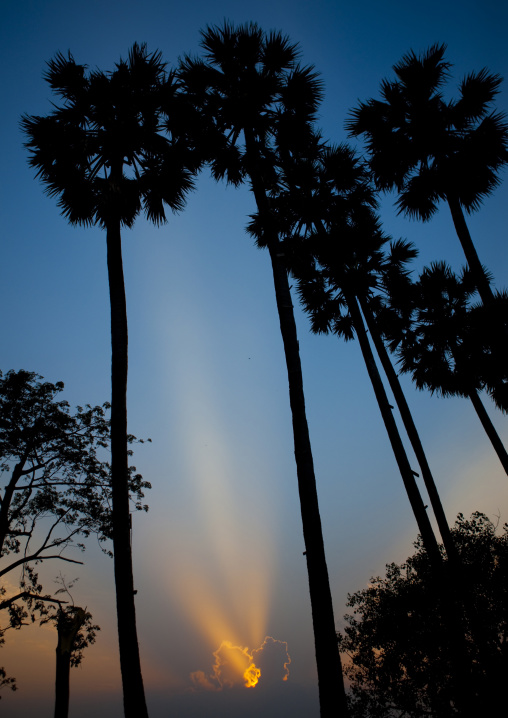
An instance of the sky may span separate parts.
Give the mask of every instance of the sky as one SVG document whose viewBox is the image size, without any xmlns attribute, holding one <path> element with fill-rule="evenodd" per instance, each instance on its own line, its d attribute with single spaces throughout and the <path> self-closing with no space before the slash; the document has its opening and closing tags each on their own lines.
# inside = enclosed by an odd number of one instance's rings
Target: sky
<svg viewBox="0 0 508 718">
<path fill-rule="evenodd" d="M 151 511 L 133 518 L 133 543 L 139 641 L 150 717 L 280 716 L 318 718 L 318 703 L 310 608 L 293 451 L 287 380 L 268 255 L 254 247 L 244 228 L 254 203 L 248 191 L 215 184 L 204 171 L 184 211 L 157 230 L 142 219 L 122 235 L 129 324 L 129 432 L 153 441 L 136 447 L 133 463 L 153 487 L 146 497 Z M 69 404 L 102 404 L 110 395 L 110 330 L 105 238 L 99 229 L 70 228 L 28 167 L 18 120 L 23 113 L 43 115 L 51 111 L 51 93 L 42 77 L 46 63 L 57 51 L 72 52 L 77 62 L 109 71 L 136 41 L 160 50 L 171 68 L 184 53 L 199 53 L 200 29 L 228 20 L 235 24 L 256 21 L 264 30 L 279 29 L 300 45 L 304 64 L 314 64 L 324 80 L 325 96 L 317 119 L 325 137 L 336 143 L 347 140 L 343 122 L 357 102 L 378 95 L 379 84 L 404 53 L 444 42 L 454 67 L 449 92 L 466 73 L 484 67 L 508 77 L 506 42 L 508 7 L 492 0 L 424 3 L 321 0 L 170 2 L 22 0 L 3 5 L 0 33 L 0 64 L 2 71 L 0 234 L 2 243 L 0 274 L 3 339 L 0 346 L 0 370 L 27 369 L 52 382 L 63 380 Z M 337 629 L 342 628 L 348 594 L 360 589 L 390 561 L 401 562 L 411 554 L 417 531 L 357 345 L 310 334 L 306 317 L 296 309 L 308 415 Z M 508 482 L 469 402 L 419 394 L 405 377 L 403 383 L 449 519 L 478 510 L 503 523 L 508 520 Z M 82 666 L 71 673 L 71 716 L 122 716 L 112 563 L 90 539 L 82 566 L 48 564 L 40 571 L 48 593 L 58 572 L 79 580 L 72 592 L 77 604 L 86 606 L 101 627 L 96 644 L 86 651 Z M 17 693 L 4 692 L 0 704 L 5 716 L 49 718 L 53 713 L 55 630 L 35 625 L 7 634 L 0 661 L 18 681 Z M 446 207 L 425 226 L 395 215 L 391 195 L 381 203 L 385 232 L 414 241 L 420 249 L 418 266 L 445 259 L 458 271 L 464 262 Z M 468 222 L 482 262 L 492 271 L 497 288 L 506 287 L 506 181 Z M 257 687 L 245 688 L 240 675 L 254 662 L 263 672 Z M 500 435 L 508 440 L 507 421 L 485 400 Z M 508 111 L 506 81 L 495 106 Z"/>
</svg>

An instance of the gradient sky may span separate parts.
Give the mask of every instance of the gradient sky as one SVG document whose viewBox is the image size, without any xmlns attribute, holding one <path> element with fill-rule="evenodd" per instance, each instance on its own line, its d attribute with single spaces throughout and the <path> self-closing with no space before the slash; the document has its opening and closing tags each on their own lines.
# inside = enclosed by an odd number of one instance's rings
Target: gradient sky
<svg viewBox="0 0 508 718">
<path fill-rule="evenodd" d="M 133 537 L 139 637 L 151 718 L 214 716 L 317 717 L 318 709 L 310 610 L 294 461 L 286 374 L 267 253 L 255 249 L 244 230 L 246 215 L 254 209 L 249 192 L 214 184 L 204 172 L 184 212 L 157 230 L 141 219 L 123 240 L 129 323 L 129 430 L 153 441 L 135 449 L 135 465 L 153 486 L 147 498 L 151 512 L 134 517 Z M 506 42 L 508 8 L 493 0 L 425 3 L 321 0 L 231 2 L 107 1 L 22 0 L 3 5 L 1 21 L 2 108 L 0 134 L 2 165 L 0 205 L 2 321 L 1 370 L 24 368 L 65 384 L 65 397 L 72 405 L 107 401 L 110 391 L 110 347 L 105 237 L 99 230 L 70 228 L 28 168 L 18 124 L 21 113 L 47 114 L 52 96 L 42 77 L 45 64 L 56 52 L 71 50 L 77 62 L 109 71 L 137 40 L 161 51 L 170 66 L 184 53 L 199 51 L 199 30 L 212 23 L 256 21 L 262 28 L 282 30 L 301 46 L 303 59 L 322 73 L 326 95 L 318 120 L 325 136 L 336 142 L 345 141 L 344 120 L 356 101 L 377 95 L 380 82 L 409 48 L 418 52 L 437 42 L 446 42 L 456 81 L 482 66 L 508 77 Z M 390 561 L 403 561 L 411 552 L 416 529 L 357 346 L 310 334 L 305 316 L 297 313 L 305 388 L 337 627 L 341 627 L 348 592 L 359 590 Z M 478 510 L 508 520 L 508 483 L 469 403 L 420 394 L 404 382 L 449 519 Z M 83 567 L 53 563 L 42 570 L 47 591 L 58 572 L 81 579 L 73 592 L 77 604 L 86 605 L 103 629 L 71 679 L 71 716 L 122 716 L 115 627 L 112 563 L 90 540 Z M 19 691 L 2 695 L 1 711 L 12 717 L 52 716 L 55 636 L 53 628 L 32 626 L 9 634 L 0 661 L 18 679 Z M 444 259 L 459 270 L 463 260 L 446 207 L 426 226 L 395 216 L 390 196 L 382 205 L 386 232 L 418 243 L 422 263 Z M 469 222 L 481 259 L 493 273 L 497 287 L 506 286 L 506 182 Z M 254 655 L 265 667 L 261 683 L 253 689 L 218 684 L 214 666 L 229 651 L 223 640 L 246 650 L 232 651 L 241 662 Z M 490 411 L 502 436 L 508 438 L 506 418 Z M 508 110 L 506 82 L 496 106 Z"/>
</svg>

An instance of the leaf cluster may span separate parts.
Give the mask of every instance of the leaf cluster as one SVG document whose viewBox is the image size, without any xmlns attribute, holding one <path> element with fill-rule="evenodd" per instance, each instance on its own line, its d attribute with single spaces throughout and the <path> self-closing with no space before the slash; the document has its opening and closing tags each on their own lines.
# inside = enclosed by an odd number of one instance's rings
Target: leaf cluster
<svg viewBox="0 0 508 718">
<path fill-rule="evenodd" d="M 107 73 L 77 64 L 70 52 L 67 57 L 59 52 L 48 64 L 45 79 L 61 101 L 47 117 L 23 115 L 21 127 L 27 137 L 26 146 L 29 151 L 29 162 L 44 183 L 48 194 L 57 198 L 62 213 L 71 224 L 98 225 L 104 228 L 117 223 L 130 228 L 141 211 L 156 224 L 166 221 L 165 204 L 175 211 L 183 209 L 186 194 L 193 188 L 193 177 L 201 162 L 187 129 L 192 114 L 173 72 L 167 72 L 160 52 L 148 53 L 146 46 L 134 44 L 126 60 L 120 60 L 114 71 Z"/>
<path fill-rule="evenodd" d="M 0 608 L 8 610 L 10 627 L 19 628 L 30 614 L 32 622 L 36 615 L 46 615 L 49 597 L 45 595 L 34 566 L 52 558 L 80 564 L 68 551 L 72 548 L 84 550 L 84 540 L 92 534 L 96 536 L 104 551 L 110 553 L 106 543 L 111 537 L 111 498 L 110 465 L 108 460 L 110 427 L 107 412 L 110 405 L 78 407 L 73 414 L 67 402 L 57 398 L 64 388 L 63 383 L 51 384 L 35 373 L 19 370 L 0 375 L 0 578 L 18 569 L 21 573 L 19 595 L 0 600 Z M 129 485 L 133 506 L 137 509 L 148 510 L 143 502 L 144 491 L 151 486 L 130 466 Z M 130 444 L 137 440 L 131 435 Z"/>
<path fill-rule="evenodd" d="M 361 103 L 352 111 L 346 126 L 352 136 L 364 136 L 371 169 L 376 186 L 382 190 L 396 189 L 399 194 L 397 205 L 404 214 L 427 220 L 437 211 L 439 202 L 453 195 L 468 212 L 478 210 L 483 200 L 499 183 L 499 171 L 508 161 L 508 127 L 505 116 L 490 109 L 502 79 L 484 69 L 468 75 L 459 85 L 459 99 L 447 101 L 442 91 L 450 75 L 451 64 L 444 60 L 446 45 L 435 45 L 420 56 L 411 51 L 393 68 L 397 78 L 393 81 L 384 80 L 381 85 L 381 100 L 373 99 Z"/>
<path fill-rule="evenodd" d="M 453 676 L 453 652 L 447 638 L 447 620 L 433 583 L 428 557 L 420 539 L 415 543 L 416 551 L 403 565 L 387 564 L 385 576 L 372 578 L 368 587 L 348 596 L 348 605 L 354 612 L 345 616 L 346 628 L 339 636 L 340 648 L 344 654 L 345 672 L 351 684 L 350 702 L 353 716 L 395 717 L 410 716 L 414 718 L 435 715 L 445 718 L 457 715 Z M 462 581 L 457 593 L 463 600 L 461 619 L 472 660 L 475 690 L 481 695 L 487 693 L 490 682 L 496 680 L 507 660 L 508 614 L 508 524 L 498 534 L 495 526 L 483 513 L 475 512 L 468 521 L 460 513 L 452 533 L 463 567 Z"/>
</svg>

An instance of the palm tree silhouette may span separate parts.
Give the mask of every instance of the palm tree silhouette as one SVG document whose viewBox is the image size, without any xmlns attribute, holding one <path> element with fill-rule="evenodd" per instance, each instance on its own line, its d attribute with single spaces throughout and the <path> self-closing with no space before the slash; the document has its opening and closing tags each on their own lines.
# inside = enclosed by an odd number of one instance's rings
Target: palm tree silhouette
<svg viewBox="0 0 508 718">
<path fill-rule="evenodd" d="M 426 221 L 435 213 L 441 200 L 448 203 L 456 231 L 483 303 L 490 306 L 494 298 L 488 277 L 479 259 L 466 223 L 463 210 L 469 213 L 478 209 L 483 201 L 499 183 L 499 170 L 508 160 L 508 127 L 502 114 L 491 111 L 491 104 L 499 90 L 501 77 L 484 69 L 468 75 L 459 86 L 459 100 L 446 102 L 441 90 L 449 76 L 450 63 L 444 61 L 446 46 L 435 44 L 419 57 L 412 51 L 393 67 L 398 81 L 383 80 L 381 84 L 382 101 L 371 99 L 354 109 L 346 126 L 352 136 L 365 136 L 372 174 L 377 187 L 383 190 L 396 189 L 399 194 L 397 203 L 400 212 Z"/>
<path fill-rule="evenodd" d="M 183 208 L 185 194 L 192 188 L 192 172 L 196 167 L 193 156 L 185 150 L 185 139 L 174 131 L 173 118 L 179 103 L 178 86 L 173 73 L 167 73 L 160 52 L 148 53 L 146 46 L 134 44 L 126 60 L 120 60 L 113 72 L 87 71 L 86 66 L 77 64 L 70 53 L 66 57 L 59 52 L 49 63 L 45 78 L 62 102 L 46 117 L 24 115 L 21 128 L 28 138 L 26 145 L 30 152 L 29 163 L 46 186 L 47 195 L 56 197 L 62 213 L 72 225 L 97 225 L 106 232 L 107 258 L 111 311 L 112 366 L 111 438 L 112 526 L 118 629 L 125 716 L 140 718 L 147 716 L 137 637 L 132 566 L 128 480 L 127 409 L 126 399 L 128 354 L 127 318 L 121 244 L 121 227 L 131 227 L 141 210 L 155 225 L 165 221 L 165 203 L 174 211 Z"/>
<path fill-rule="evenodd" d="M 278 32 L 266 34 L 255 24 L 234 27 L 226 22 L 222 27 L 208 27 L 202 34 L 202 46 L 205 51 L 205 60 L 186 58 L 182 61 L 181 74 L 187 84 L 189 94 L 194 94 L 197 105 L 205 108 L 207 136 L 216 138 L 209 157 L 213 176 L 237 184 L 246 177 L 253 192 L 262 229 L 258 236 L 258 245 L 268 249 L 271 260 L 277 306 L 287 366 L 298 482 L 315 642 L 321 716 L 347 716 L 347 711 L 322 532 L 312 454 L 306 416 L 302 374 L 294 312 L 283 251 L 279 239 L 277 218 L 271 209 L 271 196 L 278 184 L 278 153 L 283 145 L 287 152 L 302 136 L 310 133 L 310 126 L 321 96 L 321 84 L 311 68 L 298 66 L 298 48 Z"/>
<path fill-rule="evenodd" d="M 463 271 L 459 277 L 443 262 L 437 262 L 423 270 L 418 282 L 411 284 L 408 279 L 405 288 L 398 287 L 389 298 L 391 310 L 396 312 L 402 320 L 389 333 L 392 348 L 398 351 L 402 371 L 410 373 L 417 387 L 446 396 L 463 396 L 470 399 L 481 422 L 504 469 L 508 474 L 508 454 L 478 394 L 485 386 L 482 377 L 482 365 L 484 358 L 484 345 L 478 341 L 478 332 L 468 336 L 470 328 L 470 300 L 475 292 L 475 283 L 469 271 Z"/>
<path fill-rule="evenodd" d="M 377 327 L 373 306 L 373 292 L 379 285 L 385 266 L 383 247 L 387 240 L 383 234 L 375 212 L 376 202 L 360 162 L 349 147 L 325 148 L 316 143 L 311 149 L 310 157 L 298 157 L 292 165 L 289 161 L 284 168 L 284 182 L 287 191 L 275 199 L 281 222 L 286 224 L 285 249 L 292 275 L 297 279 L 299 293 L 315 332 L 332 332 L 348 340 L 356 334 L 389 438 L 433 571 L 432 581 L 435 600 L 440 603 L 448 618 L 449 639 L 455 658 L 455 678 L 459 687 L 462 715 L 475 715 L 477 702 L 483 699 L 476 695 L 470 680 L 471 665 L 462 625 L 462 604 L 467 605 L 467 597 L 460 594 L 462 568 L 435 485 L 400 386 Z M 375 334 L 374 342 L 393 389 L 407 431 L 415 450 L 446 546 L 449 562 L 445 565 L 410 465 L 368 338 L 362 314 L 368 320 L 370 332 Z M 398 242 L 391 247 L 396 260 L 389 263 L 392 274 L 405 257 L 415 253 L 406 243 Z M 259 231 L 255 220 L 251 231 Z"/>
<path fill-rule="evenodd" d="M 285 197 L 278 198 L 281 211 L 287 218 L 287 242 L 291 250 L 291 271 L 298 283 L 298 291 L 304 307 L 311 319 L 313 332 L 332 332 L 348 341 L 357 335 L 365 363 L 403 482 L 425 546 L 435 567 L 440 571 L 441 559 L 438 544 L 431 525 L 388 399 L 367 334 L 363 317 L 370 317 L 374 329 L 370 297 L 378 285 L 384 258 L 383 247 L 387 241 L 374 210 L 377 204 L 362 164 L 349 146 L 327 147 L 316 142 L 309 152 L 316 156 L 286 162 L 284 170 L 287 188 Z M 451 553 L 455 557 L 448 526 L 430 470 L 425 475 L 426 482 L 430 482 L 432 497 L 437 503 L 436 512 Z M 378 352 L 384 351 L 384 366 L 391 363 L 382 342 L 376 345 Z M 400 400 L 401 389 L 395 396 Z M 404 414 L 405 423 L 409 418 Z"/>
</svg>

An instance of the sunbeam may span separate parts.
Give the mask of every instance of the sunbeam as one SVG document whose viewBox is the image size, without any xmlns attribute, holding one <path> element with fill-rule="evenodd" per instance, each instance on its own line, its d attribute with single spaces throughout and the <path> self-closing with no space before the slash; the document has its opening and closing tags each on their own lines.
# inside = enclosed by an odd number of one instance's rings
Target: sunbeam
<svg viewBox="0 0 508 718">
<path fill-rule="evenodd" d="M 249 652 L 249 648 L 235 645 L 230 640 L 223 640 L 217 650 L 213 652 L 214 662 L 211 672 L 207 675 L 202 669 L 191 673 L 191 679 L 195 690 L 206 690 L 217 691 L 243 685 L 247 688 L 253 688 L 259 685 L 267 686 L 288 679 L 291 660 L 288 651 L 287 643 L 267 636 L 259 648 Z"/>
</svg>

